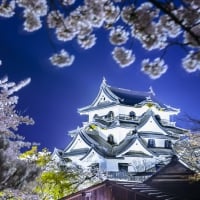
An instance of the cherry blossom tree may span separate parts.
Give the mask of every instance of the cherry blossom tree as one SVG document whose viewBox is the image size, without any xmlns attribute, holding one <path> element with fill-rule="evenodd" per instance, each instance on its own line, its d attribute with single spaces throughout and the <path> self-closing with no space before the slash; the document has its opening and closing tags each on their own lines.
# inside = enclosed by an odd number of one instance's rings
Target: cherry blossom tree
<svg viewBox="0 0 200 200">
<path fill-rule="evenodd" d="M 200 133 L 198 132 L 194 132 L 196 133 L 188 133 L 186 137 L 182 139 L 181 139 L 175 143 L 173 148 L 176 154 L 179 158 L 181 160 L 191 169 L 195 171 L 199 176 L 200 174 Z"/>
<path fill-rule="evenodd" d="M 160 54 L 151 60 L 146 57 L 141 63 L 141 70 L 151 78 L 154 79 L 158 78 L 167 71 L 168 67 L 166 63 L 165 56 L 172 45 L 177 45 L 185 50 L 185 56 L 181 60 L 183 68 L 189 73 L 194 72 L 200 69 L 200 0 L 180 0 L 176 1 L 168 0 L 143 0 L 139 1 L 135 0 L 131 1 L 125 0 L 84 0 L 80 1 L 72 0 L 2 0 L 0 6 L 0 16 L 7 18 L 15 16 L 15 14 L 21 12 L 24 20 L 23 23 L 24 30 L 30 32 L 36 31 L 43 27 L 46 22 L 47 27 L 53 31 L 58 40 L 65 42 L 76 40 L 80 47 L 86 50 L 91 48 L 97 43 L 97 39 L 96 29 L 103 29 L 107 30 L 110 44 L 114 46 L 111 54 L 120 67 L 124 68 L 130 66 L 137 58 L 137 52 L 132 44 L 137 40 L 146 51 L 156 51 Z M 50 57 L 51 63 L 59 67 L 67 67 L 73 64 L 75 60 L 75 56 L 63 49 Z"/>
<path fill-rule="evenodd" d="M 8 82 L 8 78 L 6 77 L 0 80 L 0 170 L 0 195 L 1 199 L 6 199 L 21 196 L 22 199 L 27 199 L 27 194 L 29 199 L 35 199 L 34 195 L 28 194 L 28 184 L 30 184 L 39 173 L 39 168 L 33 163 L 29 163 L 18 158 L 21 153 L 21 149 L 25 147 L 30 147 L 31 143 L 24 141 L 23 137 L 16 134 L 16 132 L 20 124 L 25 124 L 29 125 L 34 123 L 33 119 L 28 116 L 24 116 L 20 115 L 16 109 L 16 106 L 18 102 L 18 96 L 13 94 L 18 91 L 29 83 L 31 79 L 27 79 L 17 84 L 13 82 Z"/>
</svg>

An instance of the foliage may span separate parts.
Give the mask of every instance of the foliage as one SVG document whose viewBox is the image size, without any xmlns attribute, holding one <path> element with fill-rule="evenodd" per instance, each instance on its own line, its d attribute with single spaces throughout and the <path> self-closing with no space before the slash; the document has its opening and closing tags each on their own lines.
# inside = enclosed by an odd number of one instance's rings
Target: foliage
<svg viewBox="0 0 200 200">
<path fill-rule="evenodd" d="M 42 168 L 44 167 L 50 162 L 51 152 L 50 152 L 45 148 L 41 150 L 43 151 L 38 152 L 38 147 L 33 145 L 32 147 L 31 145 L 31 149 L 26 151 L 21 154 L 20 155 L 19 157 L 21 160 L 25 160 L 31 162 L 35 162 L 37 166 L 41 167 Z"/>
<path fill-rule="evenodd" d="M 189 133 L 188 136 L 182 139 L 181 139 L 174 144 L 174 150 L 178 157 L 190 168 L 198 173 L 200 173 L 200 133 Z"/>
<path fill-rule="evenodd" d="M 86 50 L 91 48 L 96 44 L 97 38 L 96 29 L 107 29 L 110 44 L 114 46 L 111 54 L 120 67 L 126 67 L 132 64 L 137 58 L 137 51 L 133 52 L 135 41 L 138 41 L 145 50 L 149 51 L 153 51 L 158 55 L 152 60 L 145 58 L 141 63 L 141 70 L 151 78 L 154 79 L 158 78 L 167 71 L 168 68 L 164 59 L 165 55 L 171 46 L 177 45 L 184 50 L 185 56 L 182 60 L 182 65 L 187 72 L 193 72 L 200 69 L 200 53 L 199 49 L 200 45 L 200 0 L 180 0 L 176 1 L 168 0 L 144 0 L 140 1 L 116 0 L 86 0 L 82 1 L 68 0 L 53 0 L 49 1 L 45 0 L 2 0 L 0 6 L 0 16 L 7 18 L 14 17 L 16 12 L 22 12 L 24 30 L 30 32 L 36 31 L 43 27 L 43 21 L 46 21 L 50 33 L 54 34 L 58 40 L 65 42 L 76 40 L 80 47 Z M 59 67 L 65 67 L 73 64 L 75 57 L 63 49 L 54 54 L 50 59 L 51 63 Z"/>
<path fill-rule="evenodd" d="M 61 170 L 58 170 L 53 169 L 42 172 L 42 173 L 37 179 L 37 185 L 35 189 L 35 191 L 39 194 L 40 198 L 45 200 L 54 199 L 58 199 L 66 195 L 75 191 L 75 188 L 73 184 L 74 180 L 76 180 L 76 174 Z"/>
<path fill-rule="evenodd" d="M 81 166 L 71 162 L 70 160 L 60 160 L 58 161 L 51 159 L 48 163 L 43 166 L 43 169 L 41 173 L 38 177 L 36 181 L 36 186 L 34 190 L 39 196 L 42 200 L 58 199 L 91 185 L 98 182 L 99 180 L 96 173 L 90 169 L 85 169 L 81 167 Z"/>
</svg>

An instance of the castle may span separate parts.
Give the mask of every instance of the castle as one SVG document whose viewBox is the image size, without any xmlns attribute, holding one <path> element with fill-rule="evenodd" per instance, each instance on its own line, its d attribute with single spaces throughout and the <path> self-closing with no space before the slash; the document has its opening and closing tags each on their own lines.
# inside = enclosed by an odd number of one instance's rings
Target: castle
<svg viewBox="0 0 200 200">
<path fill-rule="evenodd" d="M 176 109 L 161 103 L 155 99 L 155 96 L 152 90 L 148 92 L 141 92 L 113 87 L 107 84 L 105 78 L 101 84 L 96 98 L 91 104 L 78 110 L 81 115 L 88 115 L 88 121 L 83 123 L 83 126 L 69 132 L 70 136 L 73 138 L 70 144 L 63 150 L 55 149 L 53 155 L 54 158 L 62 160 L 70 159 L 71 161 L 81 165 L 84 167 L 96 167 L 100 172 L 109 174 L 126 173 L 130 173 L 155 172 L 158 166 L 167 164 L 173 155 L 172 145 L 177 140 L 186 132 L 186 130 L 176 127 L 175 122 L 171 122 L 171 118 L 179 113 L 179 109 Z"/>
</svg>

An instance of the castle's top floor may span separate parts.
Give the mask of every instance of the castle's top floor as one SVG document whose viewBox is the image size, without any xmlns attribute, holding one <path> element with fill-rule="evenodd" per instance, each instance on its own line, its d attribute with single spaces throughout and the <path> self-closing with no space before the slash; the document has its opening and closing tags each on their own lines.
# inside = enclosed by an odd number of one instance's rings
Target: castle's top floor
<svg viewBox="0 0 200 200">
<path fill-rule="evenodd" d="M 113 115 L 113 117 L 117 117 L 121 116 L 128 117 L 139 117 L 141 116 L 150 109 L 163 120 L 170 121 L 170 116 L 177 115 L 180 110 L 166 105 L 160 102 L 155 98 L 155 93 L 151 90 L 146 92 L 136 91 L 114 87 L 107 84 L 104 78 L 101 84 L 99 91 L 96 97 L 93 102 L 89 105 L 85 107 L 78 109 L 79 113 L 89 116 L 89 121 L 92 121 L 94 117 L 99 116 L 101 117 L 109 115 Z"/>
</svg>

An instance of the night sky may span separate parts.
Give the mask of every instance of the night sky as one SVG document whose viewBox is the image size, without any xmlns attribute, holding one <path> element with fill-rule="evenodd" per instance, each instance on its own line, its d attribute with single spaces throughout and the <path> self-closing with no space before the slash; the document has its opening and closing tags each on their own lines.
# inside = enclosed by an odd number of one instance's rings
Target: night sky
<svg viewBox="0 0 200 200">
<path fill-rule="evenodd" d="M 37 142 L 41 144 L 41 147 L 47 147 L 52 151 L 54 147 L 63 149 L 69 142 L 71 138 L 67 135 L 68 131 L 75 129 L 88 119 L 78 114 L 77 109 L 89 105 L 95 99 L 102 81 L 103 77 L 105 77 L 109 85 L 124 88 L 135 90 L 148 91 L 150 86 L 152 86 L 158 100 L 165 104 L 181 109 L 183 115 L 187 114 L 195 118 L 200 119 L 200 110 L 199 106 L 200 92 L 200 76 L 199 72 L 188 74 L 181 66 L 181 57 L 185 52 L 177 47 L 173 47 L 165 56 L 169 69 L 160 79 L 152 80 L 140 71 L 140 63 L 142 59 L 149 57 L 156 57 L 158 52 L 149 52 L 142 50 L 136 41 L 133 48 L 137 55 L 136 61 L 129 67 L 122 69 L 113 60 L 111 56 L 112 46 L 109 45 L 108 38 L 108 33 L 104 30 L 99 30 L 95 32 L 98 38 L 96 46 L 91 49 L 86 51 L 80 48 L 76 42 L 62 43 L 57 41 L 45 27 L 37 32 L 31 33 L 27 33 L 23 31 L 22 23 L 19 18 L 12 18 L 10 19 L 0 19 L 0 58 L 3 64 L 0 68 L 0 76 L 8 75 L 10 81 L 18 82 L 29 77 L 32 79 L 31 83 L 16 94 L 19 96 L 19 104 L 17 108 L 22 114 L 31 116 L 35 121 L 35 125 L 31 126 L 23 126 L 19 129 L 18 133 L 26 137 L 27 141 Z M 63 48 L 76 55 L 76 59 L 72 66 L 65 68 L 57 68 L 51 65 L 48 59 L 55 51 L 56 47 L 58 51 Z M 185 126 L 184 121 L 178 119 L 178 124 Z M 52 39 L 54 44 L 52 46 Z M 180 114 L 179 118 L 182 118 Z"/>
</svg>

